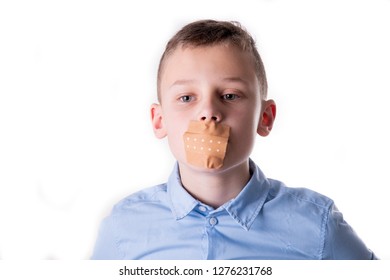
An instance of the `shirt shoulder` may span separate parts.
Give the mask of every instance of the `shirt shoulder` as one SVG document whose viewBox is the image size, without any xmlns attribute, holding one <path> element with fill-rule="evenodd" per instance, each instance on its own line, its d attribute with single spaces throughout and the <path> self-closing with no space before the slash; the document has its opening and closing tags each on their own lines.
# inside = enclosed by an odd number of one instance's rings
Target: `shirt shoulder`
<svg viewBox="0 0 390 280">
<path fill-rule="evenodd" d="M 290 187 L 286 186 L 283 182 L 273 179 L 267 179 L 270 183 L 270 189 L 268 197 L 268 200 L 279 199 L 286 199 L 291 202 L 295 201 L 301 203 L 305 203 L 312 206 L 324 209 L 325 211 L 329 210 L 334 203 L 334 201 L 330 198 L 309 188 L 295 187 Z"/>
<path fill-rule="evenodd" d="M 342 214 L 337 208 L 333 200 L 327 196 L 306 188 L 293 188 L 285 186 L 282 182 L 270 179 L 271 186 L 268 198 L 270 202 L 277 202 L 279 209 L 283 209 L 283 213 L 293 213 L 294 217 L 297 222 L 305 231 L 300 233 L 301 236 L 305 236 L 305 242 L 309 243 L 310 237 L 317 233 L 317 240 L 312 240 L 314 244 L 318 242 L 318 245 L 314 246 L 315 250 L 312 251 L 313 258 L 324 259 L 375 259 L 376 257 L 371 250 L 368 249 L 352 228 L 344 219 Z M 311 229 L 315 230 L 310 234 L 306 234 Z"/>
<path fill-rule="evenodd" d="M 157 214 L 160 212 L 165 213 L 169 213 L 169 207 L 164 204 L 166 189 L 166 184 L 163 184 L 143 189 L 124 198 L 114 205 L 110 214 L 106 217 L 102 221 L 92 257 L 92 259 L 128 259 L 137 258 L 139 251 L 136 245 L 140 239 L 140 232 L 146 232 L 145 228 L 152 219 L 157 219 L 162 216 Z"/>
<path fill-rule="evenodd" d="M 112 214 L 118 213 L 123 211 L 127 211 L 152 204 L 160 203 L 166 200 L 167 189 L 167 185 L 166 183 L 160 184 L 152 187 L 148 187 L 131 194 L 126 197 L 122 199 L 113 206 Z"/>
</svg>

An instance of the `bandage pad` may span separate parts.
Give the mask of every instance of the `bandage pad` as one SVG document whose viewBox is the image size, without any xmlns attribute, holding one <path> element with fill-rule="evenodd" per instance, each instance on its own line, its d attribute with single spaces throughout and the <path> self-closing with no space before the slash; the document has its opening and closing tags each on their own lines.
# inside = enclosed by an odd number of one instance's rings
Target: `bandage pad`
<svg viewBox="0 0 390 280">
<path fill-rule="evenodd" d="M 220 124 L 213 121 L 191 121 L 187 130 L 184 134 L 183 137 L 185 147 L 187 162 L 192 165 L 210 169 L 218 169 L 222 167 L 226 152 L 230 130 L 230 127 L 225 125 Z"/>
</svg>

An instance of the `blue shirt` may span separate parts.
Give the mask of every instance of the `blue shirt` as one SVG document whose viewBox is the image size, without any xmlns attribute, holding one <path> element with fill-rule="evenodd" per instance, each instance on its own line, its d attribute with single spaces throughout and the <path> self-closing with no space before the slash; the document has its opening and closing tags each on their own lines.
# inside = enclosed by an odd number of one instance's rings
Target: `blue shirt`
<svg viewBox="0 0 390 280">
<path fill-rule="evenodd" d="M 143 190 L 127 197 L 114 206 L 111 214 L 103 220 L 93 254 L 92 259 L 264 259 L 376 259 L 375 255 L 369 250 L 343 218 L 331 199 L 308 189 L 287 187 L 281 182 L 266 178 L 259 168 L 250 160 L 252 175 L 250 180 L 237 197 L 216 209 L 202 203 L 191 196 L 182 186 L 177 163 L 167 183 Z"/>
</svg>

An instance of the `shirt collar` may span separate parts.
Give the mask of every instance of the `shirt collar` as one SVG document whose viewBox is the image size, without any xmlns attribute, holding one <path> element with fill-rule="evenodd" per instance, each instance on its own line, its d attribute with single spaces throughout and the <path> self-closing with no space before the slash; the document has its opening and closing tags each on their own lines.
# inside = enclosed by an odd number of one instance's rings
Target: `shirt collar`
<svg viewBox="0 0 390 280">
<path fill-rule="evenodd" d="M 178 163 L 176 162 L 173 170 L 168 180 L 167 187 L 168 185 L 168 193 L 170 201 L 172 211 L 174 215 L 177 220 L 181 219 L 188 215 L 199 202 L 194 198 L 186 191 L 182 185 L 180 176 Z"/>
<path fill-rule="evenodd" d="M 250 159 L 249 160 L 250 170 L 253 172 L 251 178 L 237 197 L 228 202 L 221 206 L 228 212 L 230 216 L 246 230 L 249 230 L 255 219 L 262 208 L 267 198 L 270 187 L 269 181 L 266 178 L 263 173 L 257 165 Z"/>
<path fill-rule="evenodd" d="M 269 191 L 269 183 L 260 169 L 251 159 L 249 159 L 250 169 L 253 172 L 251 178 L 237 197 L 229 201 L 216 210 L 225 209 L 234 220 L 246 230 L 249 230 L 255 219 L 265 202 Z M 191 196 L 182 186 L 180 177 L 178 163 L 176 163 L 173 171 L 168 180 L 168 193 L 170 200 L 172 212 L 177 220 L 181 219 L 188 215 L 200 202 Z"/>
</svg>

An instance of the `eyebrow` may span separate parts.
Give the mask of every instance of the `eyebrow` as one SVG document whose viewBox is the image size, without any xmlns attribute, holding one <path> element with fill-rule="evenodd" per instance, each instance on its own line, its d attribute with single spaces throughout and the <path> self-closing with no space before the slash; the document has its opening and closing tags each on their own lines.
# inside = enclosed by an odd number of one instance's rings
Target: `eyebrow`
<svg viewBox="0 0 390 280">
<path fill-rule="evenodd" d="M 181 80 L 177 80 L 169 87 L 171 88 L 175 86 L 178 86 L 192 84 L 196 82 L 198 80 L 190 79 L 179 79 Z M 241 83 L 247 85 L 248 83 L 247 81 L 239 77 L 225 77 L 227 78 L 223 78 L 222 81 L 231 82 L 236 82 Z"/>
<path fill-rule="evenodd" d="M 185 85 L 192 84 L 196 82 L 196 80 L 190 79 L 179 79 L 181 80 L 177 80 L 169 87 L 171 88 L 175 86 Z"/>
<path fill-rule="evenodd" d="M 247 85 L 248 83 L 247 81 L 239 77 L 226 77 L 228 78 L 224 78 L 223 81 L 234 82 L 242 83 L 243 84 Z"/>
</svg>

